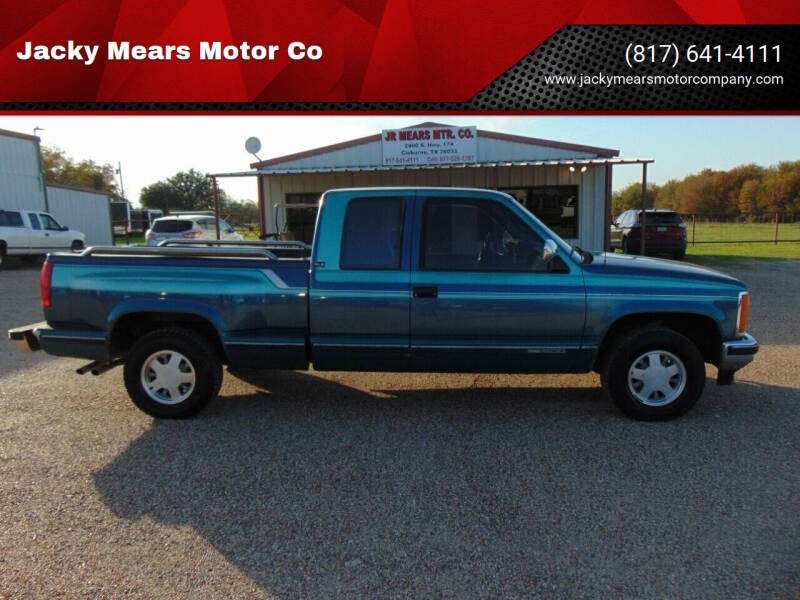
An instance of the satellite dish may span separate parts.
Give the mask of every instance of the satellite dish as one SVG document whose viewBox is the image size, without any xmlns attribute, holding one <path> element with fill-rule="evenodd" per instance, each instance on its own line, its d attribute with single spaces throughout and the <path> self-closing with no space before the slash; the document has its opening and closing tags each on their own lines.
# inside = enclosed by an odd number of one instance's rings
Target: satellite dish
<svg viewBox="0 0 800 600">
<path fill-rule="evenodd" d="M 247 152 L 254 155 L 257 155 L 261 148 L 261 144 L 260 140 L 256 137 L 249 137 L 245 142 L 245 147 Z"/>
</svg>

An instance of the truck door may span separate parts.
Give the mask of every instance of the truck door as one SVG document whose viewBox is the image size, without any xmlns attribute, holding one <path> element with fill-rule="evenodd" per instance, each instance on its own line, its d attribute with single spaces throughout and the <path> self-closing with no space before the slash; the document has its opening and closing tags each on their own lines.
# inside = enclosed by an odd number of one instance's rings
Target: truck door
<svg viewBox="0 0 800 600">
<path fill-rule="evenodd" d="M 587 361 L 580 362 L 586 300 L 582 270 L 565 257 L 557 256 L 546 264 L 542 261 L 543 237 L 536 230 L 531 216 L 512 202 L 503 202 L 501 197 L 481 196 L 469 191 L 447 190 L 418 196 L 415 219 L 418 231 L 412 259 L 412 293 L 410 323 L 412 370 L 437 371 L 510 372 L 539 372 L 581 370 Z"/>
<path fill-rule="evenodd" d="M 409 357 L 410 261 L 410 222 L 412 211 L 413 193 L 395 190 L 356 191 L 326 194 L 321 205 L 314 246 L 310 278 L 310 333 L 312 362 L 317 370 L 407 370 Z"/>
<path fill-rule="evenodd" d="M 70 235 L 67 229 L 63 227 L 50 215 L 46 213 L 39 213 L 39 218 L 43 227 L 43 232 L 37 232 L 40 236 L 43 233 L 41 245 L 51 251 L 61 251 L 69 248 L 71 243 Z"/>
</svg>

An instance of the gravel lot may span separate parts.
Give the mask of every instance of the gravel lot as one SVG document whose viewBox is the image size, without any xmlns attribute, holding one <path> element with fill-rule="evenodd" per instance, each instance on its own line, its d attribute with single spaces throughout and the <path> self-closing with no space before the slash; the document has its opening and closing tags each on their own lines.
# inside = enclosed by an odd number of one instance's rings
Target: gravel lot
<svg viewBox="0 0 800 600">
<path fill-rule="evenodd" d="M 709 378 L 703 400 L 686 417 L 670 423 L 639 423 L 625 419 L 604 399 L 596 376 L 459 376 L 237 372 L 226 376 L 221 398 L 198 417 L 184 422 L 153 422 L 127 400 L 119 368 L 99 377 L 74 375 L 81 361 L 15 353 L 10 343 L 0 341 L 0 598 L 485 598 L 800 598 L 800 383 L 799 262 L 752 261 L 724 269 L 748 282 L 753 296 L 750 331 L 764 344 L 756 362 L 740 372 L 736 387 L 716 387 Z M 16 266 L 0 272 L 0 329 L 40 320 L 37 268 Z"/>
</svg>

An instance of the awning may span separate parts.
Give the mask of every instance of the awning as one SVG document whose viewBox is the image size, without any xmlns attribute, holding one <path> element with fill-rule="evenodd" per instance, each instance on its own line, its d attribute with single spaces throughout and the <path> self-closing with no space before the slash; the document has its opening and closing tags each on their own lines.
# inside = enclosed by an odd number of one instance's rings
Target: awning
<svg viewBox="0 0 800 600">
<path fill-rule="evenodd" d="M 243 176 L 255 174 L 269 175 L 351 172 L 411 171 L 416 170 L 475 168 L 560 166 L 620 165 L 628 165 L 650 163 L 654 162 L 654 158 L 593 158 L 589 159 L 566 159 L 531 161 L 508 161 L 440 164 L 436 165 L 385 165 L 330 167 L 282 168 L 278 166 L 262 168 L 257 171 L 242 173 L 220 174 L 216 176 Z"/>
</svg>

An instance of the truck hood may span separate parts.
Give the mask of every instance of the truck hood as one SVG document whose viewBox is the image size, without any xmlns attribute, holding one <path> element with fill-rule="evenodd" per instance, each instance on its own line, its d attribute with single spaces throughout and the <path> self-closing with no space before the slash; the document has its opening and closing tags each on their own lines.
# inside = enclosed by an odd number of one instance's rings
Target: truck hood
<svg viewBox="0 0 800 600">
<path fill-rule="evenodd" d="M 727 284 L 746 290 L 746 285 L 733 277 L 711 269 L 683 262 L 639 256 L 606 253 L 593 254 L 593 262 L 583 265 L 585 271 L 601 275 L 627 275 L 637 277 L 652 277 L 691 280 Z"/>
</svg>

